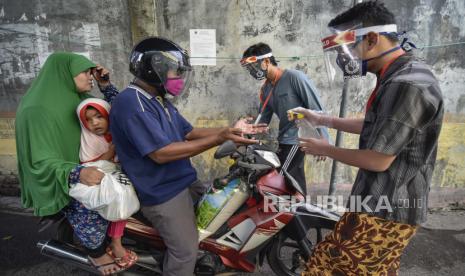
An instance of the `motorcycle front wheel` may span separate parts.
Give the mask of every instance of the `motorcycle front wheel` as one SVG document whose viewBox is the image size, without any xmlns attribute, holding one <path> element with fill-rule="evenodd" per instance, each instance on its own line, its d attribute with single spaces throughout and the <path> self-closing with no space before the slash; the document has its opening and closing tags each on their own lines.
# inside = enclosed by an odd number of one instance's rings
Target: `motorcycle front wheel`
<svg viewBox="0 0 465 276">
<path fill-rule="evenodd" d="M 283 231 L 278 234 L 273 241 L 267 254 L 268 264 L 276 275 L 283 276 L 300 276 L 305 269 L 305 265 L 308 260 L 306 260 L 302 251 L 297 241 L 293 240 Z M 313 228 L 308 231 L 306 238 L 312 246 L 312 250 L 317 243 L 321 242 L 324 238 L 332 229 L 318 228 Z"/>
</svg>

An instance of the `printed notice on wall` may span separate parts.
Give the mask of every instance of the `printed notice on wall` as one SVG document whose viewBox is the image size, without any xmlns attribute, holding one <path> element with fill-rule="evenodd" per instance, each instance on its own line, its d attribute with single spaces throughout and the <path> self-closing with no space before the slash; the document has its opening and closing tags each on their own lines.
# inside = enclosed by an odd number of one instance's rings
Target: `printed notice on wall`
<svg viewBox="0 0 465 276">
<path fill-rule="evenodd" d="M 190 29 L 190 49 L 191 65 L 205 65 L 216 66 L 216 29 Z"/>
</svg>

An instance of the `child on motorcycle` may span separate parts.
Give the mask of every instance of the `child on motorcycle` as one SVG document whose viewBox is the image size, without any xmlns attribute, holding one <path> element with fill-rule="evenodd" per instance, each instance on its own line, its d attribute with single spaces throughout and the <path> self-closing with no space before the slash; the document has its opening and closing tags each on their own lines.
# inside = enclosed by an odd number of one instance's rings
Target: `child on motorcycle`
<svg viewBox="0 0 465 276">
<path fill-rule="evenodd" d="M 82 130 L 81 133 L 81 145 L 79 154 L 81 163 L 93 162 L 99 160 L 107 160 L 111 162 L 117 162 L 117 158 L 115 155 L 115 150 L 109 130 L 109 116 L 110 106 L 108 102 L 97 98 L 88 98 L 80 103 L 77 109 L 77 112 Z M 127 220 L 118 221 L 110 222 L 107 233 L 111 238 L 111 243 L 106 250 L 108 254 L 114 258 L 116 264 L 125 269 L 133 265 L 138 259 L 136 253 L 123 247 L 121 240 Z"/>
</svg>

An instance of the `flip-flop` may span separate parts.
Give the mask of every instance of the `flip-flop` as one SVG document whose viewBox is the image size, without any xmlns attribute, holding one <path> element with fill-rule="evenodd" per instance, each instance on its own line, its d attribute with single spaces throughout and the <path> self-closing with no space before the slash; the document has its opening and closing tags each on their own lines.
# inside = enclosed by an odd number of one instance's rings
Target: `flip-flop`
<svg viewBox="0 0 465 276">
<path fill-rule="evenodd" d="M 108 262 L 108 263 L 97 265 L 91 257 L 88 257 L 88 259 L 93 268 L 97 270 L 102 274 L 100 275 L 110 275 L 112 274 L 121 272 L 123 270 L 118 264 L 116 261 Z M 105 274 L 105 268 L 111 265 L 114 265 L 119 268 L 116 271 L 112 272 L 109 274 Z"/>
<path fill-rule="evenodd" d="M 136 263 L 138 259 L 138 257 L 136 253 L 130 250 L 126 249 L 125 250 L 126 254 L 122 257 L 116 257 L 110 247 L 107 247 L 106 249 L 106 253 L 112 257 L 117 265 L 119 265 L 121 268 L 126 269 L 130 267 Z"/>
</svg>

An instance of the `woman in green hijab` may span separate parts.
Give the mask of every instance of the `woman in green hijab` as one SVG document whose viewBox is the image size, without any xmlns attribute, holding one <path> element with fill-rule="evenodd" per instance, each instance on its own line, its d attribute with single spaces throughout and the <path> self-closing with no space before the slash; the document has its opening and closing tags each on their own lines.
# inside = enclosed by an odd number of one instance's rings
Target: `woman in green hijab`
<svg viewBox="0 0 465 276">
<path fill-rule="evenodd" d="M 82 244 L 87 248 L 90 259 L 103 275 L 109 274 L 120 269 L 109 255 L 105 253 L 105 241 L 108 222 L 101 217 L 96 212 L 85 209 L 81 203 L 71 199 L 68 194 L 70 184 L 78 182 L 88 185 L 98 185 L 104 175 L 94 167 L 84 168 L 79 165 L 80 127 L 75 111 L 82 99 L 89 97 L 86 93 L 92 89 L 93 83 L 93 77 L 95 77 L 103 93 L 117 93 L 116 89 L 103 76 L 109 72 L 105 69 L 95 64 L 83 56 L 71 53 L 60 52 L 50 55 L 28 91 L 21 101 L 16 114 L 16 140 L 19 176 L 21 188 L 21 199 L 25 208 L 33 207 L 35 215 L 40 216 L 52 215 L 61 211 L 65 214 Z"/>
</svg>

